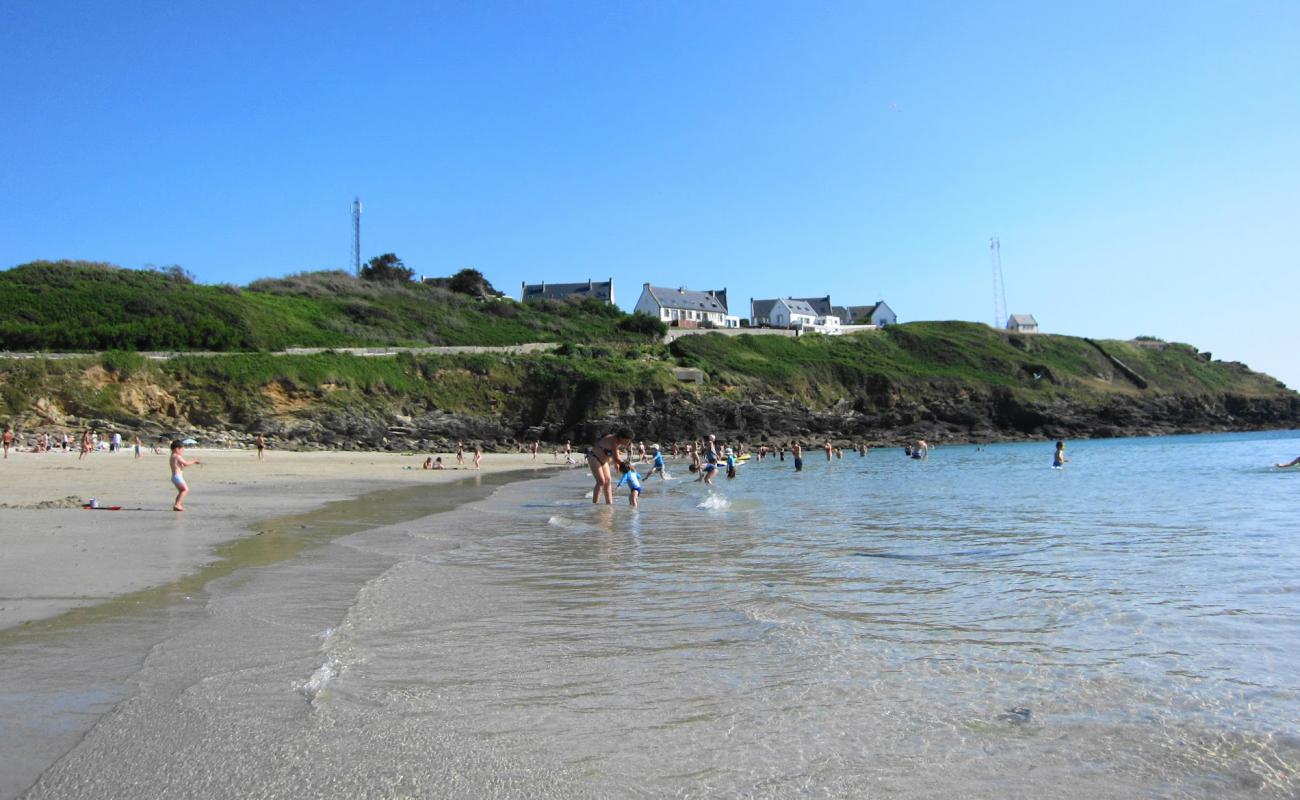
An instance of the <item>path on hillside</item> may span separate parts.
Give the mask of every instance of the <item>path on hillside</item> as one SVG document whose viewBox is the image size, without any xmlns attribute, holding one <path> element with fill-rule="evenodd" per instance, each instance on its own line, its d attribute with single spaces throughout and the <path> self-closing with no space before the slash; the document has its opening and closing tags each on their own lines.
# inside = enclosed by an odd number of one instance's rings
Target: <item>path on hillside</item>
<svg viewBox="0 0 1300 800">
<path fill-rule="evenodd" d="M 313 355 L 329 352 L 361 356 L 393 356 L 401 353 L 420 354 L 443 354 L 447 355 L 488 353 L 523 354 L 551 351 L 559 347 L 559 343 L 528 343 L 519 345 L 501 346 L 436 346 L 414 347 L 338 347 L 290 348 L 268 354 L 279 356 Z M 21 352 L 1 351 L 0 359 L 34 359 L 39 358 L 55 360 L 101 356 L 107 351 L 74 353 Z M 149 351 L 137 353 L 142 357 L 154 360 L 167 360 L 179 357 L 194 356 L 214 356 L 247 355 L 247 351 Z"/>
</svg>

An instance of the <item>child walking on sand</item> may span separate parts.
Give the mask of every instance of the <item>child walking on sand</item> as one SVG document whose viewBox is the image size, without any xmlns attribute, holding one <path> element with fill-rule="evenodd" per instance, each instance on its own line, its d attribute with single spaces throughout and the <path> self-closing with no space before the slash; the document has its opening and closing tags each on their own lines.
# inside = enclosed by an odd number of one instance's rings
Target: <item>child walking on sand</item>
<svg viewBox="0 0 1300 800">
<path fill-rule="evenodd" d="M 201 460 L 185 461 L 184 456 L 184 446 L 181 441 L 177 440 L 171 443 L 170 467 L 172 475 L 171 480 L 177 491 L 177 496 L 172 509 L 179 512 L 184 512 L 183 501 L 189 490 L 183 476 L 183 468 L 201 464 Z"/>
</svg>

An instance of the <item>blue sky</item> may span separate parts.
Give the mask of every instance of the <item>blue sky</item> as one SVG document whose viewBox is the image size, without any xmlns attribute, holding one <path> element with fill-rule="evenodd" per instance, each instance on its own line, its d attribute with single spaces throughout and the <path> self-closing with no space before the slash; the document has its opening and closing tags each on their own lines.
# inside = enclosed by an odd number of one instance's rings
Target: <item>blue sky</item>
<svg viewBox="0 0 1300 800">
<path fill-rule="evenodd" d="M 1 3 L 0 58 L 6 124 L 0 126 L 0 268 L 40 258 L 83 258 L 131 266 L 180 263 L 206 282 L 230 282 L 350 264 L 350 200 L 364 201 L 363 256 L 394 251 L 419 273 L 444 275 L 470 265 L 516 296 L 520 282 L 614 277 L 621 305 L 633 304 L 642 282 L 728 289 L 736 306 L 752 297 L 830 295 L 841 304 L 887 300 L 903 319 L 992 319 L 989 236 L 1000 236 L 1009 310 L 1036 314 L 1045 331 L 1111 338 L 1144 335 L 1187 341 L 1300 386 L 1300 361 L 1290 332 L 1300 286 L 1300 3 L 1050 3 L 384 3 Z"/>
</svg>

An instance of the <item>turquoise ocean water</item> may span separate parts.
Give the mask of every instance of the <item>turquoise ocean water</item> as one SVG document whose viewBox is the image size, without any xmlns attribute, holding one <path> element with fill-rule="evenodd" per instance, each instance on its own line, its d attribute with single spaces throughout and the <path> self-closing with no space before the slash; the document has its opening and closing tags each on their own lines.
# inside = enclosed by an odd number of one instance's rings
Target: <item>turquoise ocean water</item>
<svg viewBox="0 0 1300 800">
<path fill-rule="evenodd" d="M 298 560 L 213 586 L 204 617 L 147 659 L 138 679 L 149 688 L 122 705 L 39 783 L 34 796 L 104 796 L 143 776 L 178 770 L 177 785 L 207 796 L 243 797 L 297 791 L 319 796 L 1172 797 L 1294 797 L 1300 794 L 1300 473 L 1268 466 L 1300 455 L 1300 433 L 1288 432 L 1067 442 L 1068 467 L 1051 470 L 1052 443 L 939 447 L 923 462 L 886 448 L 829 461 L 814 451 L 801 474 L 772 456 L 707 490 L 671 461 L 674 481 L 649 480 L 640 509 L 592 507 L 585 470 L 506 486 L 490 500 L 402 526 L 357 534 Z"/>
</svg>

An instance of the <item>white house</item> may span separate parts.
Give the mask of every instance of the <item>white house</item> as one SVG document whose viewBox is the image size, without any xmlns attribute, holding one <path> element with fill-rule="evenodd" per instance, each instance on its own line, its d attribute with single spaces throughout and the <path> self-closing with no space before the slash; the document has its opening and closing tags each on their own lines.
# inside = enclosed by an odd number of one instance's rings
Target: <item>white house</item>
<svg viewBox="0 0 1300 800">
<path fill-rule="evenodd" d="M 897 317 L 894 311 L 882 300 L 874 304 L 842 307 L 836 307 L 835 312 L 841 316 L 842 323 L 856 325 L 873 325 L 881 327 L 897 323 Z"/>
<path fill-rule="evenodd" d="M 780 299 L 768 299 L 756 300 L 751 297 L 750 324 L 756 327 L 764 327 L 778 325 L 771 318 L 773 308 Z M 834 311 L 831 302 L 830 295 L 822 297 L 814 298 L 784 298 L 788 300 L 792 300 L 805 303 L 810 307 L 814 316 L 819 317 L 839 316 L 843 322 L 843 316 Z M 782 323 L 781 327 L 788 327 Z"/>
<path fill-rule="evenodd" d="M 646 282 L 634 310 L 652 316 L 668 324 L 683 327 L 715 326 L 720 328 L 739 327 L 739 319 L 728 314 L 726 290 L 693 291 L 682 287 L 673 288 L 655 287 Z"/>
<path fill-rule="evenodd" d="M 1035 318 L 1030 314 L 1012 314 L 1008 320 L 1006 327 L 1007 330 L 1020 333 L 1035 334 L 1039 332 L 1039 327 Z"/>
<path fill-rule="evenodd" d="M 838 331 L 840 324 L 840 318 L 832 314 L 822 314 L 805 299 L 779 298 L 773 302 L 769 313 L 770 324 L 774 327 L 784 327 L 802 330 L 833 333 Z"/>
<path fill-rule="evenodd" d="M 613 278 L 603 282 L 591 281 L 576 283 L 558 283 L 522 284 L 521 302 L 530 302 L 543 299 L 557 300 L 594 298 L 609 305 L 615 305 Z"/>
</svg>

